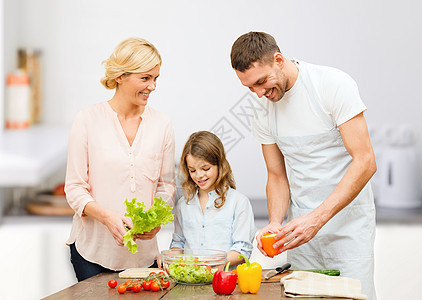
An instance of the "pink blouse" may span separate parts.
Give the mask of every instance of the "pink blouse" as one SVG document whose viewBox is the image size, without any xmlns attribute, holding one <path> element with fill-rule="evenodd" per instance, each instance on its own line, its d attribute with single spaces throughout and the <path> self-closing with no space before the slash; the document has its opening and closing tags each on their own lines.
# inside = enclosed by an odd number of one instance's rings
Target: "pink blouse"
<svg viewBox="0 0 422 300">
<path fill-rule="evenodd" d="M 138 202 L 144 202 L 147 210 L 152 204 L 153 197 L 162 197 L 169 205 L 174 206 L 174 196 L 176 189 L 174 174 L 175 170 L 174 159 L 174 132 L 170 118 L 164 114 L 147 106 L 142 116 L 142 120 L 132 145 L 130 146 L 116 114 L 107 102 L 102 102 L 91 106 L 79 112 L 74 120 L 69 136 L 68 157 L 65 188 L 67 200 L 75 212 L 71 232 L 66 244 L 74 243 L 79 253 L 87 260 L 113 270 L 119 270 L 135 267 L 147 267 L 151 265 L 159 253 L 156 238 L 149 240 L 137 240 L 138 248 L 138 253 L 134 254 L 130 253 L 126 247 L 118 246 L 105 225 L 88 216 L 82 215 L 85 205 L 91 201 L 95 201 L 101 206 L 123 216 L 126 212 L 125 199 L 136 198 Z"/>
</svg>

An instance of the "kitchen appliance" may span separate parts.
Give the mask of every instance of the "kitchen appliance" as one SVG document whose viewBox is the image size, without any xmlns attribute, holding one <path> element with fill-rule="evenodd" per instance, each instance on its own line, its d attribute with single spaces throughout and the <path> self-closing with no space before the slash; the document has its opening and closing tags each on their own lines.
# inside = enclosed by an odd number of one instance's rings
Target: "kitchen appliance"
<svg viewBox="0 0 422 300">
<path fill-rule="evenodd" d="M 410 126 L 402 126 L 397 128 L 390 137 L 389 142 L 383 149 L 381 154 L 377 161 L 378 168 L 376 181 L 377 185 L 375 199 L 377 206 L 388 208 L 401 208 L 405 209 L 414 208 L 422 206 L 421 191 L 421 185 L 420 168 L 417 150 L 414 144 L 414 133 Z"/>
</svg>

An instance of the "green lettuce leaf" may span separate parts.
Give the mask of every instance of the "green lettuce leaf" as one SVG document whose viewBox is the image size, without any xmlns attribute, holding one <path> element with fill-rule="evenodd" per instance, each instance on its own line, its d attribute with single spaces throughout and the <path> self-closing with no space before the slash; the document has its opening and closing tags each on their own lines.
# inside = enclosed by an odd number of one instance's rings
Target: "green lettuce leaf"
<svg viewBox="0 0 422 300">
<path fill-rule="evenodd" d="M 135 235 L 150 231 L 156 227 L 160 225 L 164 225 L 170 223 L 174 218 L 172 211 L 172 207 L 167 204 L 162 198 L 153 198 L 153 204 L 148 210 L 144 210 L 146 204 L 137 202 L 135 197 L 129 202 L 126 198 L 125 202 L 126 206 L 126 211 L 125 216 L 130 217 L 133 223 L 133 227 L 124 234 L 124 246 L 127 246 L 129 251 L 132 253 L 138 252 L 137 245 L 134 240 Z"/>
<path fill-rule="evenodd" d="M 169 266 L 169 275 L 173 277 L 176 281 L 184 283 L 193 283 L 195 284 L 212 282 L 214 274 L 217 270 L 217 268 L 211 268 L 210 266 L 206 265 L 185 264 L 171 263 Z"/>
</svg>

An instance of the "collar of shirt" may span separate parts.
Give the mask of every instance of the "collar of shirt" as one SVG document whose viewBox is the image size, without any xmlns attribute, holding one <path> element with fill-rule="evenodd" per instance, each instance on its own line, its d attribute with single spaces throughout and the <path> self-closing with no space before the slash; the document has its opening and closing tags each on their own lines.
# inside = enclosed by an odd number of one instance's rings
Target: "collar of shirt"
<svg viewBox="0 0 422 300">
<path fill-rule="evenodd" d="M 147 118 L 149 114 L 149 107 L 147 106 L 145 106 L 145 108 L 143 112 L 140 117 L 141 117 L 142 120 L 146 120 L 144 119 Z"/>
<path fill-rule="evenodd" d="M 205 207 L 207 208 L 205 209 L 214 208 L 215 208 L 214 204 L 215 200 L 219 197 L 215 190 L 212 190 L 212 191 L 208 193 L 209 198 L 207 203 Z M 198 205 L 200 208 L 199 195 L 199 188 L 196 192 L 195 196 L 193 198 L 190 202 L 191 205 Z M 227 194 L 227 198 L 229 194 L 231 189 L 230 187 L 229 190 Z"/>
</svg>

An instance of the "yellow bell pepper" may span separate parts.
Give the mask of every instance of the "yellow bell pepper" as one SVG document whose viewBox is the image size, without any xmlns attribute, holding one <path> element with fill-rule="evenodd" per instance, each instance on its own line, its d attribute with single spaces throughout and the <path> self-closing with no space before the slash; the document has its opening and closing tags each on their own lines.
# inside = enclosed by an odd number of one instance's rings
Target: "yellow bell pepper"
<svg viewBox="0 0 422 300">
<path fill-rule="evenodd" d="M 257 293 L 260 287 L 261 283 L 262 269 L 261 265 L 256 262 L 251 264 L 248 258 L 245 255 L 241 254 L 237 257 L 240 259 L 244 258 L 245 263 L 237 266 L 236 270 L 238 275 L 238 286 L 242 293 L 253 293 L 253 294 Z"/>
</svg>

